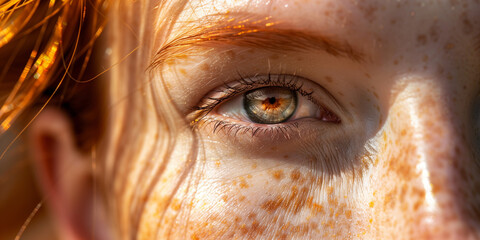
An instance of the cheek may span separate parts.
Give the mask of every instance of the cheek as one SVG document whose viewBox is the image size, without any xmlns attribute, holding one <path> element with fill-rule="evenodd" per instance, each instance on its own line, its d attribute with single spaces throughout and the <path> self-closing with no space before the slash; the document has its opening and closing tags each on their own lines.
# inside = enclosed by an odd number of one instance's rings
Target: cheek
<svg viewBox="0 0 480 240">
<path fill-rule="evenodd" d="M 312 162 L 317 159 L 278 153 L 279 149 L 266 149 L 263 155 L 270 158 L 258 158 L 259 154 L 222 151 L 218 151 L 215 144 L 206 143 L 205 148 L 205 160 L 197 160 L 196 171 L 191 173 L 190 183 L 184 182 L 170 205 L 167 216 L 168 220 L 163 226 L 171 226 L 169 236 L 187 236 L 192 239 L 229 239 L 236 238 L 247 239 L 260 238 L 287 239 L 294 237 L 310 239 L 320 236 L 327 238 L 350 238 L 354 236 L 362 236 L 372 228 L 372 201 L 362 198 L 366 191 L 360 190 L 360 185 L 339 176 L 325 177 L 312 167 Z"/>
</svg>

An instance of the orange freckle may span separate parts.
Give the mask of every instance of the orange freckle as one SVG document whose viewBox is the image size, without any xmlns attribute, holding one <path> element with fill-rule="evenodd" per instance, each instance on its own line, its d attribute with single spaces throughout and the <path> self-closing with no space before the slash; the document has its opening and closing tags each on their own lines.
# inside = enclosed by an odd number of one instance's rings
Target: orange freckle
<svg viewBox="0 0 480 240">
<path fill-rule="evenodd" d="M 291 180 L 294 181 L 298 181 L 300 179 L 301 175 L 300 171 L 298 170 L 293 170 L 290 175 Z"/>
<path fill-rule="evenodd" d="M 252 166 L 253 169 L 256 169 L 257 167 L 257 163 L 253 163 Z"/>
<path fill-rule="evenodd" d="M 286 159 L 290 157 L 288 155 L 284 155 L 284 156 L 282 157 Z"/>
<path fill-rule="evenodd" d="M 177 199 L 175 199 L 172 201 L 171 208 L 176 211 L 180 210 L 181 206 L 181 204 L 179 200 Z"/>
<path fill-rule="evenodd" d="M 428 55 L 424 55 L 423 58 L 423 62 L 428 62 L 429 58 Z"/>
<path fill-rule="evenodd" d="M 283 178 L 283 171 L 281 170 L 276 170 L 272 172 L 272 176 L 275 178 L 273 179 L 280 180 Z"/>
<path fill-rule="evenodd" d="M 373 221 L 373 219 L 370 219 L 369 222 L 372 223 Z"/>
<path fill-rule="evenodd" d="M 445 50 L 450 50 L 454 48 L 454 44 L 450 43 L 447 43 L 444 47 Z"/>
<path fill-rule="evenodd" d="M 352 212 L 351 210 L 347 210 L 345 213 L 345 215 L 349 220 L 351 218 Z"/>
<path fill-rule="evenodd" d="M 330 76 L 326 76 L 325 78 L 327 82 L 332 83 L 333 81 L 333 80 Z"/>
<path fill-rule="evenodd" d="M 242 195 L 241 195 L 238 200 L 240 201 L 240 202 L 245 200 L 246 197 Z"/>
<path fill-rule="evenodd" d="M 215 166 L 218 167 L 222 164 L 221 163 L 220 160 L 216 160 L 215 162 Z"/>
<path fill-rule="evenodd" d="M 247 178 L 251 179 L 253 177 L 251 176 L 253 175 L 249 174 L 248 173 Z"/>
<path fill-rule="evenodd" d="M 210 66 L 207 64 L 205 63 L 200 66 L 201 70 L 206 71 L 210 71 Z"/>
<path fill-rule="evenodd" d="M 239 185 L 241 189 L 242 188 L 248 188 L 249 186 L 245 180 L 246 179 L 242 179 Z"/>
<path fill-rule="evenodd" d="M 374 202 L 372 200 L 369 204 L 370 208 L 373 208 L 374 206 Z"/>
<path fill-rule="evenodd" d="M 323 206 L 319 204 L 315 203 L 313 203 L 312 206 L 312 210 L 314 213 L 315 214 L 323 212 Z"/>
<path fill-rule="evenodd" d="M 196 234 L 192 234 L 191 239 L 194 240 L 200 240 L 200 239 Z"/>
</svg>

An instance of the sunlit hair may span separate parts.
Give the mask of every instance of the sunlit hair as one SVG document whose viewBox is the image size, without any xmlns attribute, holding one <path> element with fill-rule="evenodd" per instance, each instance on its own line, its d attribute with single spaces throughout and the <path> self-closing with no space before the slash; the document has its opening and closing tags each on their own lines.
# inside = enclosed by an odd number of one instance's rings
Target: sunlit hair
<svg viewBox="0 0 480 240">
<path fill-rule="evenodd" d="M 63 1 L 57 0 L 44 1 L 38 0 L 11 0 L 0 3 L 0 58 L 4 61 L 0 69 L 0 133 L 5 132 L 19 115 L 34 104 L 37 104 L 40 110 L 55 97 L 64 99 L 73 96 L 69 89 L 73 89 L 73 82 L 85 81 L 84 75 L 91 57 L 94 44 L 102 31 L 106 22 L 103 15 L 108 5 L 106 1 L 96 0 Z M 75 91 L 83 87 L 79 86 Z M 85 136 L 82 140 L 88 139 Z M 86 141 L 78 141 L 82 143 Z"/>
<path fill-rule="evenodd" d="M 0 161 L 11 163 L 26 163 L 24 156 L 16 157 L 24 148 L 16 149 L 14 143 L 23 141 L 21 137 L 26 129 L 46 105 L 62 109 L 71 119 L 75 134 L 78 147 L 84 152 L 90 151 L 99 139 L 102 131 L 103 115 L 101 115 L 103 103 L 102 96 L 96 92 L 101 91 L 101 83 L 94 78 L 103 71 L 95 66 L 96 48 L 100 48 L 98 39 L 106 23 L 105 13 L 108 9 L 109 1 L 99 0 L 77 0 L 73 1 L 57 0 L 0 0 L 0 58 L 2 63 L 0 67 L 0 133 L 2 145 L 0 152 Z M 4 184 L 6 179 L 18 174 L 18 169 L 7 169 L 7 174 L 0 176 L 0 183 Z M 19 239 L 27 226 L 28 218 L 15 239 Z M 40 205 L 36 207 L 31 217 Z M 34 193 L 34 188 L 29 190 Z M 15 226 L 15 220 L 11 226 Z"/>
</svg>

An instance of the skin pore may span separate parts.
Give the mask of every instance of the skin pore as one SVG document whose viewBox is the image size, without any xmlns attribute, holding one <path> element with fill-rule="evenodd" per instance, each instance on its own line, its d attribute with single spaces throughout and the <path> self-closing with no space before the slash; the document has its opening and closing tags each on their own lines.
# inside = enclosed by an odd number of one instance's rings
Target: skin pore
<svg viewBox="0 0 480 240">
<path fill-rule="evenodd" d="M 180 14 L 170 39 L 189 36 L 189 30 L 202 26 L 200 33 L 208 36 L 184 45 L 185 51 L 165 57 L 161 72 L 172 101 L 186 122 L 179 134 L 168 165 L 149 194 L 140 218 L 137 235 L 139 239 L 302 239 L 475 239 L 480 237 L 480 186 L 478 148 L 478 95 L 480 88 L 480 28 L 480 2 L 476 0 L 454 1 L 356 1 L 352 0 L 240 1 L 199 1 L 191 0 Z M 299 118 L 275 125 L 254 123 L 234 112 L 241 112 L 242 105 L 226 104 L 235 97 L 228 96 L 205 112 L 195 110 L 212 102 L 207 97 L 219 97 L 226 85 L 245 84 L 245 79 L 264 84 L 246 85 L 243 91 L 268 86 L 285 86 L 285 81 L 267 81 L 269 76 L 274 79 L 282 79 L 274 76 L 293 76 L 301 89 L 311 93 L 310 98 L 299 94 L 298 98 L 329 110 L 342 121 L 334 123 L 311 117 Z M 218 24 L 224 24 L 217 29 L 242 29 L 224 38 L 209 34 Z M 194 161 L 184 155 L 193 149 L 197 153 Z M 292 33 L 291 43 L 280 38 L 287 33 Z M 185 171 L 188 162 L 194 162 L 193 167 Z M 299 47 L 289 48 L 287 44 L 298 43 Z"/>
</svg>

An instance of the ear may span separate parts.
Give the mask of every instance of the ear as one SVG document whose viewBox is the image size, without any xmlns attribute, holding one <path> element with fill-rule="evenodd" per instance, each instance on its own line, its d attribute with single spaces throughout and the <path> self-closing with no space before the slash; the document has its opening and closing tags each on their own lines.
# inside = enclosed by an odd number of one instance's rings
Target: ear
<svg viewBox="0 0 480 240">
<path fill-rule="evenodd" d="M 44 193 L 46 202 L 50 208 L 58 227 L 59 239 L 107 239 L 106 222 L 103 213 L 105 212 L 95 191 L 93 166 L 90 154 L 80 152 L 76 144 L 72 126 L 68 116 L 58 109 L 48 108 L 42 111 L 29 128 L 29 139 L 32 156 L 40 185 Z"/>
</svg>

